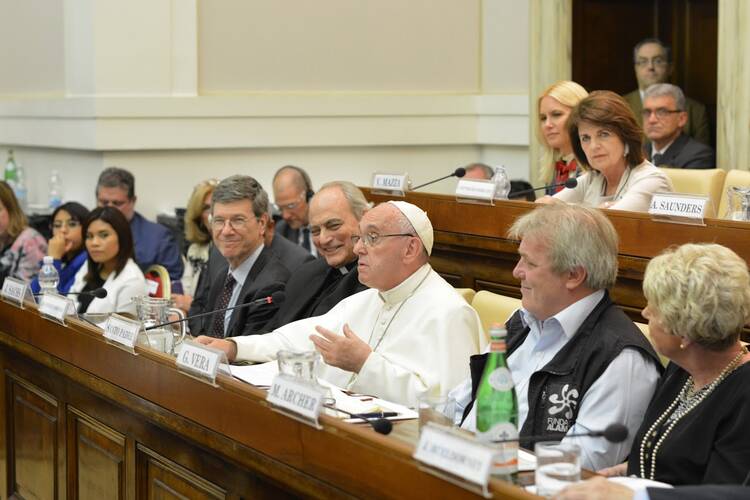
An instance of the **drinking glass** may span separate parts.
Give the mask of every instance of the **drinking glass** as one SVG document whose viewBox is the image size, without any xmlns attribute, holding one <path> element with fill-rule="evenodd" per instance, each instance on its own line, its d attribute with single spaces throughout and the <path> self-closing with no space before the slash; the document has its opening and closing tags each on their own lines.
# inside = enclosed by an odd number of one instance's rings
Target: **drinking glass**
<svg viewBox="0 0 750 500">
<path fill-rule="evenodd" d="M 537 495 L 550 497 L 566 487 L 580 480 L 580 457 L 581 451 L 579 446 L 571 443 L 553 442 L 540 442 L 535 444 L 535 451 L 537 463 L 535 471 L 535 480 L 537 491 Z"/>
<path fill-rule="evenodd" d="M 456 406 L 455 400 L 446 396 L 422 395 L 418 400 L 419 427 L 420 431 L 429 422 L 433 422 L 440 425 L 451 427 L 454 425 L 454 421 Z"/>
</svg>

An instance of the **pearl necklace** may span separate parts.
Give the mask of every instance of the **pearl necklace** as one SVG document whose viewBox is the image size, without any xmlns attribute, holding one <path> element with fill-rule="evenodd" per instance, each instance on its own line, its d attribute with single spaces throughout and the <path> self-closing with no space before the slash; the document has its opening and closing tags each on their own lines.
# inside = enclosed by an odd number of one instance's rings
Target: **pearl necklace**
<svg viewBox="0 0 750 500">
<path fill-rule="evenodd" d="M 688 377 L 684 386 L 670 405 L 656 420 L 644 435 L 641 441 L 639 450 L 640 468 L 640 477 L 654 481 L 656 465 L 656 456 L 660 447 L 677 422 L 697 406 L 738 366 L 741 358 L 749 352 L 744 345 L 737 355 L 708 386 L 690 395 L 694 387 L 694 380 L 692 376 Z M 661 435 L 648 456 L 646 448 L 650 448 L 652 442 L 656 435 L 656 430 L 671 414 L 679 402 L 682 411 L 670 418 L 668 426 Z M 651 460 L 650 475 L 646 476 L 645 471 L 647 458 Z"/>
</svg>

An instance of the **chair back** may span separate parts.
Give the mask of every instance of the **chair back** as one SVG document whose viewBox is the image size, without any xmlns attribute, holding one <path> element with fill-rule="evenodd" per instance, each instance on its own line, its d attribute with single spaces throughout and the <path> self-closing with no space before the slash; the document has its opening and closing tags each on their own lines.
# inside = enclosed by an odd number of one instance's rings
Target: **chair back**
<svg viewBox="0 0 750 500">
<path fill-rule="evenodd" d="M 474 297 L 476 293 L 474 289 L 468 288 L 455 288 L 456 292 L 460 295 L 465 299 L 467 303 L 471 304 Z"/>
<path fill-rule="evenodd" d="M 728 188 L 737 186 L 742 187 L 750 187 L 750 171 L 732 169 L 727 172 L 721 191 L 720 204 L 719 203 L 718 217 L 723 218 L 727 218 L 728 205 L 727 192 Z"/>
<path fill-rule="evenodd" d="M 161 265 L 155 264 L 150 266 L 149 266 L 144 274 L 147 281 L 148 289 L 148 295 L 151 297 L 169 299 L 171 298 L 171 282 L 169 274 L 166 268 Z"/>
<path fill-rule="evenodd" d="M 711 206 L 708 207 L 706 214 L 709 217 L 717 217 L 716 213 L 721 213 L 718 209 L 720 202 L 723 198 L 722 190 L 726 174 L 726 171 L 722 169 L 694 169 L 672 168 L 659 167 L 670 179 L 676 193 L 708 196 L 711 201 Z"/>
<path fill-rule="evenodd" d="M 483 331 L 487 332 L 493 323 L 500 323 L 504 324 L 507 320 L 515 311 L 521 307 L 521 300 L 519 299 L 498 294 L 484 290 L 476 293 L 471 303 L 472 307 L 476 310 L 481 320 Z"/>
</svg>

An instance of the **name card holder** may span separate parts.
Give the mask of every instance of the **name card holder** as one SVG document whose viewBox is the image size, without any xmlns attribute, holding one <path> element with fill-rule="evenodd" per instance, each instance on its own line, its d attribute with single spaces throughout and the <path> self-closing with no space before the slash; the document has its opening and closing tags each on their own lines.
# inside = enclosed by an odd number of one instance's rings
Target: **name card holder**
<svg viewBox="0 0 750 500">
<path fill-rule="evenodd" d="M 710 198 L 706 196 L 675 193 L 655 193 L 652 197 L 651 203 L 648 212 L 655 221 L 667 222 L 694 225 L 705 226 L 704 218 L 709 208 L 713 211 L 712 204 Z"/>
<path fill-rule="evenodd" d="M 140 333 L 143 329 L 142 323 L 138 320 L 130 319 L 115 313 L 109 316 L 104 326 L 104 337 L 107 342 L 117 347 L 127 351 L 134 355 L 137 355 L 134 348 Z"/>
<path fill-rule="evenodd" d="M 428 423 L 421 431 L 419 441 L 413 455 L 415 459 L 421 463 L 420 469 L 474 493 L 479 494 L 486 498 L 493 497 L 488 489 L 491 468 L 497 449 L 478 441 L 463 431 L 449 428 L 432 423 Z"/>
<path fill-rule="evenodd" d="M 182 373 L 213 386 L 218 387 L 215 381 L 221 362 L 228 366 L 227 356 L 223 351 L 200 344 L 189 340 L 184 340 L 180 345 L 180 349 L 176 359 L 176 366 Z"/>
<path fill-rule="evenodd" d="M 410 190 L 410 181 L 407 173 L 399 174 L 379 172 L 375 172 L 372 177 L 371 189 L 372 193 L 382 195 L 404 197 L 406 192 Z"/>
<path fill-rule="evenodd" d="M 71 298 L 55 293 L 45 293 L 40 299 L 38 310 L 41 316 L 56 323 L 66 326 L 65 321 L 65 316 L 71 316 L 77 319 L 78 317 L 74 302 Z"/>
<path fill-rule="evenodd" d="M 455 193 L 456 201 L 460 203 L 465 203 L 489 205 L 493 206 L 494 204 L 496 185 L 494 181 L 477 179 L 459 179 Z"/>
<path fill-rule="evenodd" d="M 2 290 L 0 293 L 0 299 L 21 309 L 24 309 L 24 303 L 29 302 L 36 305 L 36 302 L 28 284 L 24 281 L 13 277 L 6 277 L 3 283 Z"/>
<path fill-rule="evenodd" d="M 274 379 L 267 395 L 266 401 L 270 403 L 272 409 L 302 423 L 309 425 L 317 429 L 323 429 L 318 420 L 328 393 L 326 388 L 306 381 L 302 379 L 284 374 L 279 374 Z"/>
</svg>

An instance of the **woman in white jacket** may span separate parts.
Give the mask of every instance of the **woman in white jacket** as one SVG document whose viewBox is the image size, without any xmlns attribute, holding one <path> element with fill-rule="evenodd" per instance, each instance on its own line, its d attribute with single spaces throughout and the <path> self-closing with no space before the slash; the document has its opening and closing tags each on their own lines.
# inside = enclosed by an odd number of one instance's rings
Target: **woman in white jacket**
<svg viewBox="0 0 750 500">
<path fill-rule="evenodd" d="M 102 287 L 107 290 L 107 297 L 94 299 L 91 295 L 79 294 L 77 306 L 79 313 L 99 313 L 126 312 L 135 314 L 135 305 L 132 300 L 136 296 L 147 295 L 147 289 L 145 277 L 133 259 L 134 251 L 133 240 L 130 226 L 126 218 L 116 207 L 101 207 L 92 211 L 83 228 L 88 259 L 76 275 L 75 280 L 70 292 L 86 292 Z"/>
</svg>

